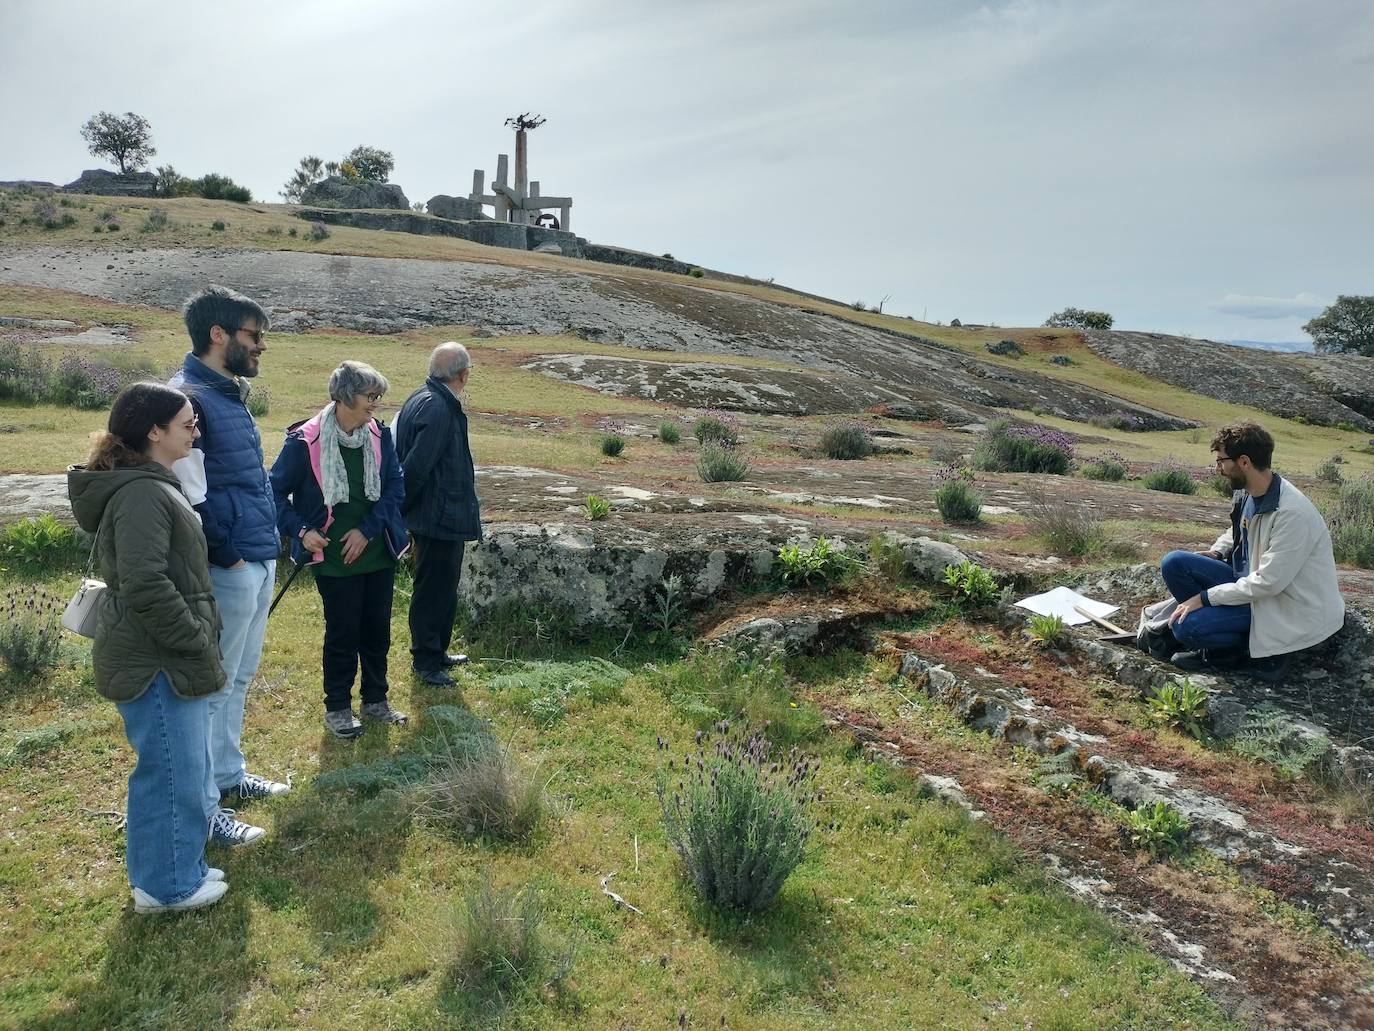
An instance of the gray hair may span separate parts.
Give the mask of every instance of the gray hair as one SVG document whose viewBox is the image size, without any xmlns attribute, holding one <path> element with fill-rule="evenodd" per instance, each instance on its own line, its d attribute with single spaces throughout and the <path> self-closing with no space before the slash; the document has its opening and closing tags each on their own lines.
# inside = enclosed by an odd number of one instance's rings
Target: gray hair
<svg viewBox="0 0 1374 1031">
<path fill-rule="evenodd" d="M 389 381 L 369 364 L 346 359 L 331 373 L 328 388 L 331 400 L 350 407 L 359 395 L 374 393 L 384 394 L 389 388 Z"/>
<path fill-rule="evenodd" d="M 437 346 L 432 353 L 429 365 L 429 375 L 440 380 L 453 380 L 470 367 L 471 361 L 470 356 L 465 346 L 457 342 L 449 341 Z"/>
</svg>

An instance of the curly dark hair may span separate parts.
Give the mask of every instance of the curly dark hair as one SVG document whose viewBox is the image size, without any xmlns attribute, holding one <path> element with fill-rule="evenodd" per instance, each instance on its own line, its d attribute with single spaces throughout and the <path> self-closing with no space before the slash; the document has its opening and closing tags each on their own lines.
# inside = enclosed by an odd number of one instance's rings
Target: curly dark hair
<svg viewBox="0 0 1374 1031">
<path fill-rule="evenodd" d="M 1228 425 L 1217 431 L 1210 444 L 1211 450 L 1232 459 L 1245 455 L 1249 457 L 1253 466 L 1259 470 L 1266 470 L 1270 468 L 1274 446 L 1274 438 L 1257 423 L 1247 421 Z"/>
</svg>

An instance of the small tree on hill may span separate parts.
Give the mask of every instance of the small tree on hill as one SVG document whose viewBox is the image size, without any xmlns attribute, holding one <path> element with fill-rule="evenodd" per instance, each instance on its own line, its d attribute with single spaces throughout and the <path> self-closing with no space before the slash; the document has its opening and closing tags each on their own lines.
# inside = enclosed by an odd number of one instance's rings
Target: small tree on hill
<svg viewBox="0 0 1374 1031">
<path fill-rule="evenodd" d="M 1337 354 L 1355 354 L 1374 357 L 1374 295 L 1342 295 L 1319 316 L 1306 323 L 1302 330 L 1313 337 L 1315 349 L 1318 353 Z"/>
<path fill-rule="evenodd" d="M 1072 307 L 1068 307 L 1053 314 L 1045 321 L 1044 326 L 1057 328 L 1097 329 L 1106 330 L 1112 327 L 1114 319 L 1108 312 L 1085 310 Z"/>
<path fill-rule="evenodd" d="M 310 187 L 325 177 L 325 163 L 317 156 L 307 155 L 301 159 L 297 168 L 285 184 L 280 194 L 287 203 L 299 203 L 304 193 Z"/>
<path fill-rule="evenodd" d="M 360 145 L 347 154 L 341 164 L 351 164 L 356 171 L 357 176 L 365 181 L 386 182 L 395 165 L 394 157 L 391 153 L 377 148 Z"/>
<path fill-rule="evenodd" d="M 126 174 L 147 164 L 156 151 L 151 142 L 151 127 L 147 120 L 131 111 L 122 116 L 102 111 L 85 122 L 80 131 L 92 155 L 111 158 L 118 166 L 120 174 Z"/>
</svg>

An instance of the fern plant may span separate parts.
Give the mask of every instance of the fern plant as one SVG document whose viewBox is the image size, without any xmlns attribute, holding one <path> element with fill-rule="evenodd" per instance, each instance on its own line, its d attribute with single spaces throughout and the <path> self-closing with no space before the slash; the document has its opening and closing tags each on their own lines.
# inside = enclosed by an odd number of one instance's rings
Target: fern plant
<svg viewBox="0 0 1374 1031">
<path fill-rule="evenodd" d="M 1043 790 L 1050 794 L 1061 796 L 1070 794 L 1076 787 L 1084 782 L 1078 771 L 1075 752 L 1072 748 L 1041 758 L 1032 775 L 1035 783 Z"/>
<path fill-rule="evenodd" d="M 1285 776 L 1297 778 L 1329 751 L 1332 742 L 1326 735 L 1318 732 L 1300 733 L 1292 718 L 1277 707 L 1266 704 L 1254 707 L 1247 712 L 1231 744 L 1232 750 L 1249 758 L 1272 765 Z"/>
</svg>

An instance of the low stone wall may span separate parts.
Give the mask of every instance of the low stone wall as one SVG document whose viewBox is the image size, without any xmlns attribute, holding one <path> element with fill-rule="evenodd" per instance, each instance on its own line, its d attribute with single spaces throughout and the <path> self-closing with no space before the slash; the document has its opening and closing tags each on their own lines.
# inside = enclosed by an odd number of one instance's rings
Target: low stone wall
<svg viewBox="0 0 1374 1031">
<path fill-rule="evenodd" d="M 408 211 L 402 212 L 321 208 L 305 208 L 296 212 L 297 216 L 308 221 L 365 229 L 454 237 L 486 245 L 519 250 L 533 250 L 555 245 L 563 256 L 583 257 L 584 241 L 569 232 L 541 227 L 499 222 L 489 219 L 461 221 Z"/>
</svg>

